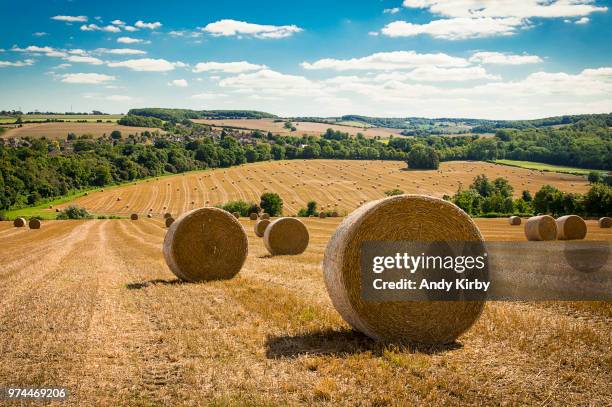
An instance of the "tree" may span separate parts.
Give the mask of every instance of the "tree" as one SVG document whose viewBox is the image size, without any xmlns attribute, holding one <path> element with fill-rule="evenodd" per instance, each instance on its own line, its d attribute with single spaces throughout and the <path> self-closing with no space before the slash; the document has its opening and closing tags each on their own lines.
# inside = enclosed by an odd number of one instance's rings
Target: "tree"
<svg viewBox="0 0 612 407">
<path fill-rule="evenodd" d="M 278 216 L 282 214 L 283 202 L 280 196 L 276 193 L 263 193 L 261 197 L 260 207 L 267 213 L 271 216 Z"/>
<path fill-rule="evenodd" d="M 317 204 L 316 201 L 309 201 L 307 204 L 307 208 L 303 208 L 298 211 L 298 215 L 299 217 L 303 217 L 318 216 L 317 208 Z"/>
<path fill-rule="evenodd" d="M 483 197 L 487 197 L 493 193 L 495 189 L 494 185 L 490 182 L 485 174 L 477 176 L 474 180 L 470 187 L 470 188 L 475 190 L 477 193 Z"/>
<path fill-rule="evenodd" d="M 600 173 L 596 171 L 590 171 L 587 178 L 589 183 L 592 184 L 598 183 L 601 182 L 602 178 Z"/>
<path fill-rule="evenodd" d="M 533 199 L 531 194 L 530 191 L 526 190 L 525 189 L 522 193 L 522 199 L 526 202 L 531 202 Z"/>
<path fill-rule="evenodd" d="M 438 169 L 439 167 L 440 158 L 437 152 L 431 147 L 420 144 L 416 144 L 418 145 L 414 145 L 408 155 L 407 164 L 410 169 Z"/>
<path fill-rule="evenodd" d="M 122 138 L 122 135 L 121 131 L 117 130 L 113 130 L 110 135 L 111 139 L 118 140 Z"/>
</svg>

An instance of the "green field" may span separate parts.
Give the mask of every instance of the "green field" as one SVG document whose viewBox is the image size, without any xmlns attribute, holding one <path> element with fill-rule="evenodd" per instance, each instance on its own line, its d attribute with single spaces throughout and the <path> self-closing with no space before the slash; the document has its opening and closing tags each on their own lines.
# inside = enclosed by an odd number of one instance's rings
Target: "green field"
<svg viewBox="0 0 612 407">
<path fill-rule="evenodd" d="M 542 163 L 526 161 L 507 160 L 502 160 L 491 161 L 492 163 L 511 166 L 535 170 L 580 175 L 588 175 L 590 172 L 595 171 L 602 173 L 604 173 L 607 171 L 599 170 L 586 169 L 554 165 Z"/>
</svg>

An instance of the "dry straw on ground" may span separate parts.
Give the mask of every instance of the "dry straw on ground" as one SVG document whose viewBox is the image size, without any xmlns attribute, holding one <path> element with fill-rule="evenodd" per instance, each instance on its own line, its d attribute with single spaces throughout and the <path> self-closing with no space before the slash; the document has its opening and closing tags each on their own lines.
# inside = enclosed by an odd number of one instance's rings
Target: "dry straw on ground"
<svg viewBox="0 0 612 407">
<path fill-rule="evenodd" d="M 454 204 L 437 198 L 419 195 L 403 195 L 370 202 L 351 213 L 339 226 L 327 246 L 323 264 L 325 283 L 332 302 L 343 318 L 355 329 L 377 340 L 400 342 L 413 342 L 431 344 L 451 343 L 474 324 L 484 308 L 484 301 L 447 302 L 443 301 L 397 301 L 377 302 L 365 301 L 361 294 L 360 257 L 362 243 L 368 241 L 482 241 L 483 237 L 472 219 Z"/>
<path fill-rule="evenodd" d="M 262 219 L 258 221 L 257 221 L 254 226 L 254 231 L 257 237 L 263 237 L 266 229 L 270 223 L 271 223 L 269 219 Z"/>
<path fill-rule="evenodd" d="M 18 218 L 16 218 L 13 223 L 14 227 L 25 227 L 27 223 L 25 219 L 20 217 Z"/>
<path fill-rule="evenodd" d="M 554 218 L 548 215 L 540 215 L 529 218 L 526 222 L 525 227 L 525 235 L 529 241 L 549 241 L 557 239 L 557 225 Z"/>
<path fill-rule="evenodd" d="M 165 224 L 166 228 L 169 228 L 175 220 L 171 217 L 167 217 L 166 219 L 165 217 Z"/>
<path fill-rule="evenodd" d="M 309 241 L 309 232 L 305 225 L 299 220 L 295 218 L 286 217 L 280 218 L 270 223 L 267 227 L 264 234 L 264 243 L 269 252 L 273 255 L 296 255 L 304 252 L 308 245 Z"/>
<path fill-rule="evenodd" d="M 228 212 L 218 208 L 206 207 L 187 212 L 177 219 L 170 227 L 165 237 L 163 251 L 166 262 L 173 273 L 178 277 L 184 280 L 193 282 L 220 279 L 229 279 L 238 273 L 246 260 L 248 249 L 247 235 L 238 220 Z"/>
<path fill-rule="evenodd" d="M 135 213 L 133 213 L 132 215 L 131 213 L 130 219 L 133 220 L 137 220 L 139 219 L 139 215 Z"/>
<path fill-rule="evenodd" d="M 576 215 L 568 215 L 560 217 L 556 220 L 557 228 L 557 239 L 564 240 L 581 240 L 585 238 L 587 233 L 587 227 L 585 221 L 580 217 Z"/>
<path fill-rule="evenodd" d="M 600 228 L 611 228 L 612 226 L 612 218 L 608 217 L 603 217 L 598 220 L 598 224 Z"/>
<path fill-rule="evenodd" d="M 510 225 L 521 225 L 522 220 L 521 219 L 520 217 L 516 216 L 510 216 L 508 220 Z"/>
<path fill-rule="evenodd" d="M 33 218 L 28 223 L 30 229 L 40 229 L 41 227 L 41 222 L 39 219 Z"/>
</svg>

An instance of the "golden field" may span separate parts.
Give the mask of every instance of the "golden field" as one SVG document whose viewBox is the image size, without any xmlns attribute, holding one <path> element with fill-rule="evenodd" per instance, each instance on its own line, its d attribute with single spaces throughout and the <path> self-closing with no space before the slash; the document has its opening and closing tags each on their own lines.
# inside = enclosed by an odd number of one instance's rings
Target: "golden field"
<svg viewBox="0 0 612 407">
<path fill-rule="evenodd" d="M 155 128 L 135 127 L 119 125 L 115 123 L 103 123 L 91 122 L 87 123 L 71 122 L 53 122 L 49 123 L 30 123 L 24 124 L 20 127 L 9 128 L 4 132 L 0 134 L 0 138 L 20 138 L 29 137 L 36 138 L 45 137 L 48 139 L 65 139 L 69 133 L 73 133 L 79 136 L 87 134 L 97 137 L 105 135 L 109 136 L 112 131 L 117 130 L 121 131 L 124 136 L 131 134 L 141 133 L 145 131 L 155 132 L 153 131 L 163 132 L 162 130 Z"/>
</svg>

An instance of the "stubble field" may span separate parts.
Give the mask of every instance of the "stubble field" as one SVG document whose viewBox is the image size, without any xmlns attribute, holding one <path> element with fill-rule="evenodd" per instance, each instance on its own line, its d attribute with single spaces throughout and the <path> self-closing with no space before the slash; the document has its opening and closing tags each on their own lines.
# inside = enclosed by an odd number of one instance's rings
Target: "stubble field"
<svg viewBox="0 0 612 407">
<path fill-rule="evenodd" d="M 27 137 L 36 138 L 45 137 L 49 139 L 65 139 L 69 133 L 73 133 L 79 136 L 87 134 L 97 137 L 108 135 L 115 130 L 121 131 L 124 136 L 131 134 L 141 133 L 145 131 L 155 132 L 153 131 L 163 132 L 162 130 L 154 128 L 124 126 L 113 123 L 89 123 L 67 122 L 52 122 L 50 123 L 33 123 L 23 124 L 22 127 L 15 127 L 9 128 L 0 135 L 3 138 L 22 138 Z"/>
</svg>

